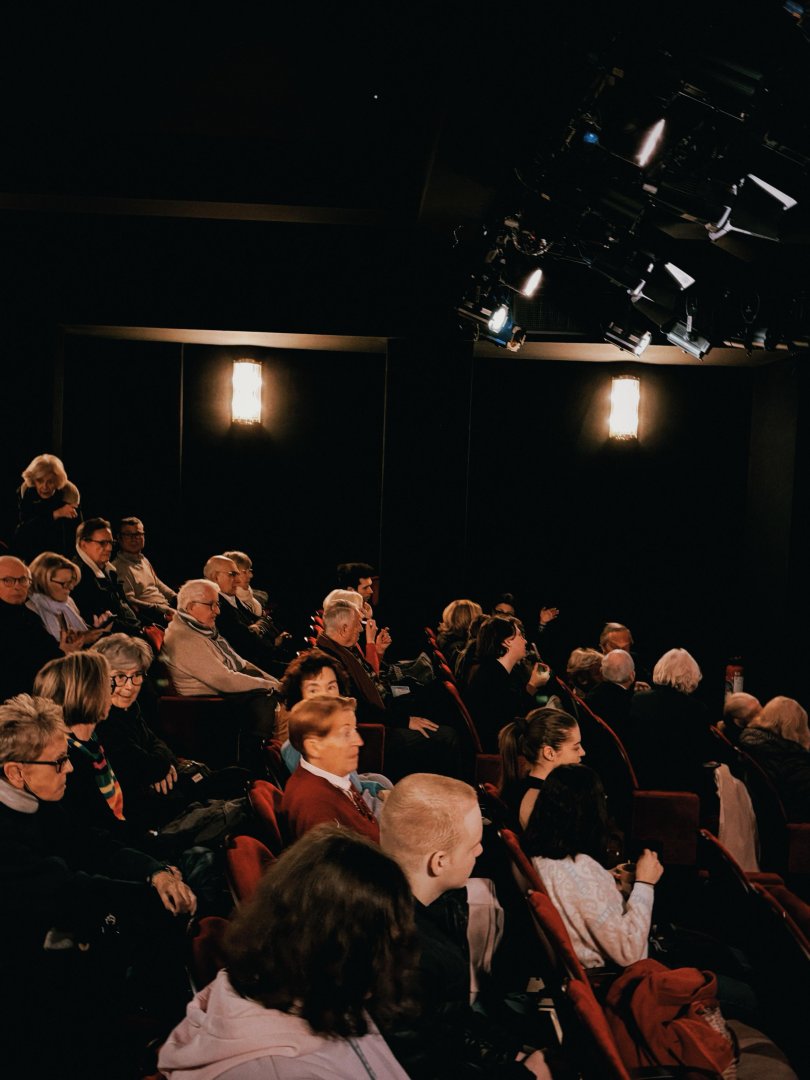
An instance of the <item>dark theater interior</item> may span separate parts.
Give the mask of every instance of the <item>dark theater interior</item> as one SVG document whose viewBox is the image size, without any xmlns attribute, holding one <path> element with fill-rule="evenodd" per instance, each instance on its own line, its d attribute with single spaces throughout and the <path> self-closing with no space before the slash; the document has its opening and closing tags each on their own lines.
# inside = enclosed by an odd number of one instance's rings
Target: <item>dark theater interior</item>
<svg viewBox="0 0 810 1080">
<path fill-rule="evenodd" d="M 471 597 L 487 611 L 508 592 L 543 658 L 562 677 L 572 649 L 597 646 L 606 622 L 629 626 L 646 670 L 671 648 L 688 649 L 703 673 L 695 696 L 718 722 L 731 661 L 744 669 L 744 688 L 763 703 L 780 694 L 807 705 L 810 436 L 810 14 L 798 0 L 541 3 L 508 0 L 497 6 L 375 4 L 107 9 L 104 13 L 21 8 L 9 17 L 0 45 L 0 234 L 2 238 L 0 548 L 14 554 L 21 471 L 39 454 L 56 454 L 80 489 L 83 518 L 138 517 L 146 528 L 146 553 L 172 588 L 201 576 L 209 555 L 231 549 L 248 552 L 276 619 L 301 650 L 339 562 L 364 561 L 375 568 L 375 612 L 395 636 L 388 660 L 431 655 L 425 634 L 455 597 Z M 237 359 L 261 363 L 261 416 L 252 424 L 232 419 L 232 373 Z M 609 427 L 613 381 L 628 375 L 639 393 L 637 430 L 614 437 Z M 810 901 L 808 842 L 802 831 L 804 865 L 786 884 Z M 557 1076 L 614 1076 L 597 1056 Z M 810 1065 L 783 1031 L 767 1030 L 799 1065 Z M 538 637 L 539 609 L 560 609 Z M 810 975 L 808 938 L 796 970 Z"/>
</svg>

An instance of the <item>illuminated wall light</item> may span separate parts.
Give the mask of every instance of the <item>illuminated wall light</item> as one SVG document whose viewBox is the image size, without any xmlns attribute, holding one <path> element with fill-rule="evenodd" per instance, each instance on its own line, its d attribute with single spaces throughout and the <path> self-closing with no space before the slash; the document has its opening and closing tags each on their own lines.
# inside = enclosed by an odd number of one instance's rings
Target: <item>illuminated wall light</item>
<svg viewBox="0 0 810 1080">
<path fill-rule="evenodd" d="M 256 361 L 248 360 L 235 360 L 233 366 L 232 389 L 232 421 L 238 423 L 261 423 L 262 364 Z"/>
<path fill-rule="evenodd" d="M 612 378 L 611 401 L 611 408 L 609 424 L 609 434 L 611 438 L 621 440 L 633 439 L 638 437 L 638 418 L 640 395 L 640 383 L 638 378 L 630 376 Z"/>
</svg>

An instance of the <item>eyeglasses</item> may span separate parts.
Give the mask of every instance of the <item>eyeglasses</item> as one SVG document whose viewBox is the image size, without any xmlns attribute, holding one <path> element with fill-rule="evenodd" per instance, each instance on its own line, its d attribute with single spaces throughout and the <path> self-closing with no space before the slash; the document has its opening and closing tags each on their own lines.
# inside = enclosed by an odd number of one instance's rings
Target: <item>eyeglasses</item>
<svg viewBox="0 0 810 1080">
<path fill-rule="evenodd" d="M 90 538 L 85 541 L 91 543 L 97 544 L 99 546 L 112 548 L 113 544 L 113 540 L 101 539 Z"/>
<path fill-rule="evenodd" d="M 73 578 L 64 581 L 53 578 L 50 579 L 51 584 L 59 586 L 68 590 L 72 590 L 76 583 Z"/>
<path fill-rule="evenodd" d="M 239 576 L 242 571 L 220 571 L 219 573 L 223 574 L 224 576 L 235 577 Z"/>
<path fill-rule="evenodd" d="M 145 537 L 145 531 L 135 531 L 133 532 L 122 532 L 119 534 L 120 538 L 135 538 L 139 537 L 141 538 Z"/>
<path fill-rule="evenodd" d="M 0 582 L 6 587 L 10 588 L 16 585 L 23 586 L 30 585 L 31 581 L 31 578 L 27 576 L 13 577 L 0 577 Z"/>
<path fill-rule="evenodd" d="M 19 764 L 32 765 L 44 765 L 54 767 L 58 775 L 64 772 L 66 766 L 70 759 L 68 754 L 64 754 L 55 760 L 32 760 L 19 762 Z"/>
<path fill-rule="evenodd" d="M 210 607 L 214 610 L 220 610 L 220 604 L 216 601 L 207 602 L 206 601 L 193 600 L 189 602 L 189 606 L 192 604 L 196 604 Z"/>
<path fill-rule="evenodd" d="M 144 671 L 138 671 L 131 675 L 121 672 L 116 672 L 111 675 L 111 681 L 114 687 L 124 687 L 129 681 L 133 686 L 139 686 L 143 683 L 145 675 Z"/>
</svg>

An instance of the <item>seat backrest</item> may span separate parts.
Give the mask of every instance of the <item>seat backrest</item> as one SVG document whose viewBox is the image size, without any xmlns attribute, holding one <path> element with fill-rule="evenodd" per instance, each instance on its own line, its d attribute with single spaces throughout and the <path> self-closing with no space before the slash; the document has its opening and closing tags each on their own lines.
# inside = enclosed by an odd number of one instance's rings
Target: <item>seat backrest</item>
<svg viewBox="0 0 810 1080">
<path fill-rule="evenodd" d="M 483 747 L 476 727 L 472 717 L 461 697 L 454 683 L 445 678 L 442 682 L 442 686 L 453 702 L 457 710 L 459 715 L 462 719 L 474 748 L 474 752 L 478 754 L 483 752 Z"/>
<path fill-rule="evenodd" d="M 246 835 L 240 835 L 233 838 L 225 851 L 227 879 L 235 904 L 243 903 L 252 897 L 264 872 L 275 861 L 275 857 L 263 843 L 254 837 Z"/>
<path fill-rule="evenodd" d="M 510 856 L 514 877 L 518 886 L 524 895 L 530 889 L 547 896 L 546 890 L 538 873 L 533 864 L 523 850 L 516 834 L 508 828 L 501 828 L 498 833 Z"/>
<path fill-rule="evenodd" d="M 358 772 L 385 774 L 385 726 L 381 724 L 357 724 L 357 730 L 363 740 L 363 745 L 360 749 Z"/>
<path fill-rule="evenodd" d="M 285 846 L 286 840 L 286 832 L 280 812 L 280 806 L 283 793 L 277 786 L 267 781 L 259 780 L 254 780 L 248 790 L 249 802 L 261 825 L 262 837 L 272 855 L 279 855 Z"/>
<path fill-rule="evenodd" d="M 220 969 L 225 966 L 223 947 L 224 936 L 228 925 L 228 920 L 218 916 L 207 916 L 191 924 L 189 931 L 188 971 L 191 983 L 195 993 L 213 981 Z"/>
<path fill-rule="evenodd" d="M 651 848 L 657 852 L 662 862 L 672 866 L 695 866 L 697 859 L 697 843 L 700 813 L 700 799 L 694 792 L 644 791 L 635 790 L 633 794 L 631 826 L 630 832 L 633 843 L 640 848 Z"/>
<path fill-rule="evenodd" d="M 154 650 L 155 656 L 159 654 L 164 642 L 165 634 L 164 628 L 154 624 L 150 624 L 143 627 L 143 632 Z"/>
</svg>

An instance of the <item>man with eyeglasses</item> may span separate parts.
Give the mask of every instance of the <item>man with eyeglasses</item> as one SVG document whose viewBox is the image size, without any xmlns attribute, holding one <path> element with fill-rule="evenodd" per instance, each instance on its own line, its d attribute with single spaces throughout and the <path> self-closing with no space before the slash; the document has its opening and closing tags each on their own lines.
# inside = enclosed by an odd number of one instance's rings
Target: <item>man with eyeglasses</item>
<svg viewBox="0 0 810 1080">
<path fill-rule="evenodd" d="M 220 610 L 217 622 L 218 629 L 240 655 L 258 667 L 265 670 L 277 662 L 278 654 L 274 643 L 278 632 L 271 621 L 255 614 L 237 595 L 240 571 L 234 560 L 223 555 L 215 555 L 208 559 L 203 570 L 204 577 L 218 585 Z"/>
<path fill-rule="evenodd" d="M 16 557 L 4 556 L 0 558 L 0 677 L 0 702 L 19 693 L 30 692 L 36 672 L 46 663 L 77 647 L 69 644 L 67 631 L 63 632 L 60 644 L 46 630 L 40 617 L 26 606 L 30 584 L 30 575 L 25 563 Z"/>
<path fill-rule="evenodd" d="M 127 602 L 122 586 L 110 562 L 113 544 L 113 538 L 109 521 L 97 517 L 86 520 L 77 529 L 76 550 L 83 567 L 81 580 L 73 591 L 73 599 L 87 622 L 91 623 L 94 616 L 99 616 L 106 612 L 112 612 L 112 618 L 106 625 L 115 632 L 140 634 L 143 625 Z"/>
<path fill-rule="evenodd" d="M 35 1076 L 129 1076 L 121 1016 L 126 1006 L 123 986 L 127 968 L 134 964 L 144 1003 L 178 1015 L 183 1006 L 182 937 L 187 916 L 194 914 L 197 899 L 177 871 L 142 851 L 124 847 L 106 830 L 80 828 L 61 802 L 72 771 L 61 707 L 47 699 L 23 694 L 0 705 L 0 923 L 3 927 L 3 964 L 7 977 L 0 1019 L 4 1074 Z M 83 1019 L 79 1024 L 69 1003 L 79 988 Z M 105 936 L 103 926 L 116 931 Z"/>
<path fill-rule="evenodd" d="M 119 551 L 115 559 L 110 564 L 117 574 L 127 601 L 138 616 L 145 622 L 154 622 L 162 626 L 167 625 L 172 616 L 177 594 L 158 577 L 150 561 L 143 553 L 145 542 L 145 532 L 143 524 L 136 516 L 121 518 L 118 528 Z"/>
</svg>

